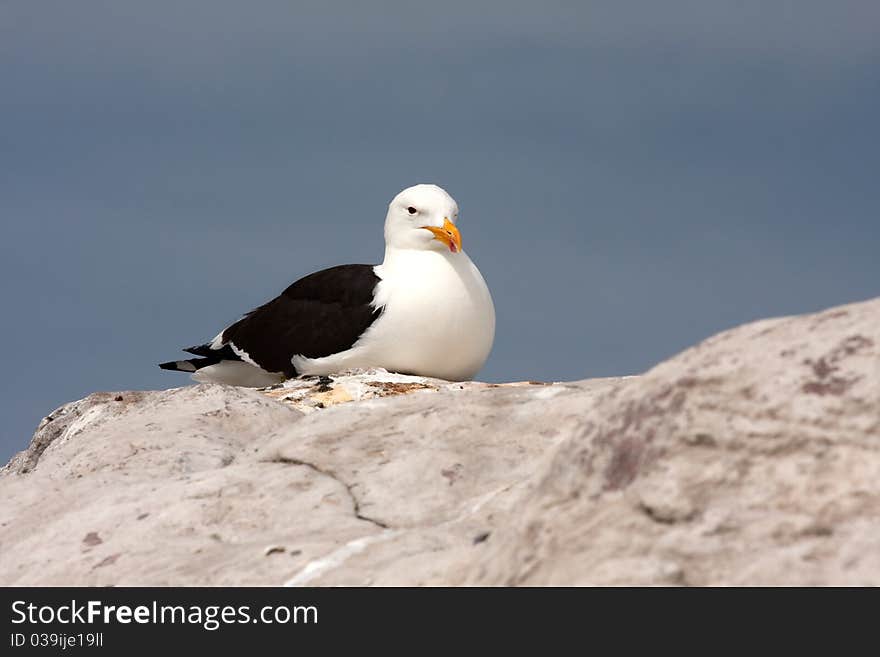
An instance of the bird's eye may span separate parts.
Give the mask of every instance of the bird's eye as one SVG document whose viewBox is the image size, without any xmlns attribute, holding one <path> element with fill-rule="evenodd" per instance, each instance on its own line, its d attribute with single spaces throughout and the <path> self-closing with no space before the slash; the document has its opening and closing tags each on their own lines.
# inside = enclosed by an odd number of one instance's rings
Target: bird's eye
<svg viewBox="0 0 880 657">
<path fill-rule="evenodd" d="M 411 215 L 413 215 L 417 213 L 417 209 L 415 207 L 411 206 L 410 205 L 407 209 L 408 213 Z"/>
</svg>

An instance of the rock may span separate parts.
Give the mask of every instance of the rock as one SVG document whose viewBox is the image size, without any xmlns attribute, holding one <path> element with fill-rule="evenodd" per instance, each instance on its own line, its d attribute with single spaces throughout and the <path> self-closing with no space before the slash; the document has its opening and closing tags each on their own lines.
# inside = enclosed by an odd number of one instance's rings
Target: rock
<svg viewBox="0 0 880 657">
<path fill-rule="evenodd" d="M 880 585 L 880 359 L 880 299 L 811 315 L 757 322 L 720 334 L 660 365 L 628 385 L 606 391 L 578 429 L 565 438 L 516 503 L 519 513 L 500 525 L 492 540 L 457 582 L 500 584 Z"/>
<path fill-rule="evenodd" d="M 0 477 L 0 493 L 6 502 L 0 514 L 0 542 L 4 555 L 3 584 L 156 584 L 276 584 L 336 577 L 349 584 L 363 580 L 365 573 L 341 568 L 349 554 L 381 540 L 397 545 L 410 526 L 409 549 L 425 553 L 472 539 L 482 526 L 447 535 L 441 530 L 416 536 L 420 525 L 442 525 L 503 494 L 530 473 L 533 461 L 576 423 L 584 395 L 614 384 L 614 380 L 571 385 L 451 383 L 378 371 L 328 379 L 295 380 L 265 392 L 214 385 L 200 385 L 160 392 L 98 393 L 58 409 L 41 423 L 28 449 L 12 459 Z M 545 427 L 540 408 L 556 409 L 556 426 Z M 406 581 L 413 571 L 385 573 L 387 581 Z M 475 441 L 471 419 L 478 418 L 485 434 Z M 345 399 L 360 401 L 331 408 Z"/>
<path fill-rule="evenodd" d="M 29 446 L 0 472 L 1 585 L 54 585 L 733 584 L 880 584 L 880 299 L 807 316 L 761 321 L 717 335 L 640 376 L 549 384 L 457 383 L 372 371 L 293 381 L 261 391 L 206 384 L 158 392 L 98 393 L 59 408 L 40 424 Z"/>
</svg>

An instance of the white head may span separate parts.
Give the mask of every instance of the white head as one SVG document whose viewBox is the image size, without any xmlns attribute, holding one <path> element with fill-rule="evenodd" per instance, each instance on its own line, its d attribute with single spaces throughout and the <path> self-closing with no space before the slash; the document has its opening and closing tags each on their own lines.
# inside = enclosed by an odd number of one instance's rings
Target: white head
<svg viewBox="0 0 880 657">
<path fill-rule="evenodd" d="M 395 248 L 445 251 L 456 253 L 461 252 L 461 237 L 455 225 L 458 218 L 458 206 L 455 200 L 441 187 L 431 184 L 420 184 L 408 188 L 399 193 L 390 203 L 384 227 L 386 246 Z"/>
</svg>

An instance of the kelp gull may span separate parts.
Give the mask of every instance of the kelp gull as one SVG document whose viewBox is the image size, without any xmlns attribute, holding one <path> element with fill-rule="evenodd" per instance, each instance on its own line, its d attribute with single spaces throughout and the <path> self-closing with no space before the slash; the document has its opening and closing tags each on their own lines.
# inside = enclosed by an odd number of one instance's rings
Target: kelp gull
<svg viewBox="0 0 880 657">
<path fill-rule="evenodd" d="M 483 367 L 494 340 L 495 316 L 491 295 L 478 269 L 462 249 L 457 203 L 446 191 L 435 185 L 421 184 L 404 190 L 390 202 L 384 229 L 386 248 L 382 265 L 342 265 L 319 271 L 296 281 L 274 299 L 253 310 L 207 343 L 184 350 L 199 358 L 161 363 L 160 368 L 193 373 L 193 380 L 256 387 L 270 385 L 298 375 L 326 375 L 356 368 L 380 367 L 395 372 L 454 380 L 469 380 Z"/>
</svg>

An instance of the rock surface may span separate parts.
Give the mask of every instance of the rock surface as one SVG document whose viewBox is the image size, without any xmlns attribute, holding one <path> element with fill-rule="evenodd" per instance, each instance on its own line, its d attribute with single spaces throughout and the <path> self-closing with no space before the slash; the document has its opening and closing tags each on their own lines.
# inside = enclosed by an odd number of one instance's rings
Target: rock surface
<svg viewBox="0 0 880 657">
<path fill-rule="evenodd" d="M 639 376 L 552 384 L 460 384 L 375 371 L 296 381 L 263 391 L 205 385 L 155 392 L 98 393 L 59 408 L 41 423 L 30 445 L 0 472 L 1 585 L 106 585 L 679 584 L 880 584 L 880 299 L 811 315 L 761 321 L 721 333 Z"/>
</svg>

